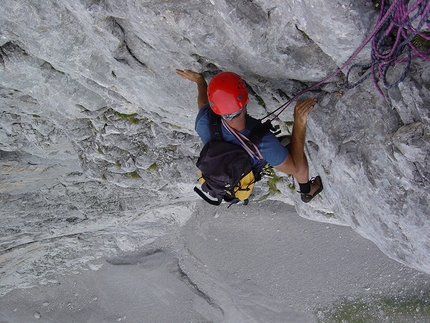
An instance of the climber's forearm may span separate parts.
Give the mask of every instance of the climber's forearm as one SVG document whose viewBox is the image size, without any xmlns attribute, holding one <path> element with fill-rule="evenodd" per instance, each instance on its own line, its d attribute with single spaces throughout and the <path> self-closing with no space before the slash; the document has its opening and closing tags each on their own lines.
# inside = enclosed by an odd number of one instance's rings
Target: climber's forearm
<svg viewBox="0 0 430 323">
<path fill-rule="evenodd" d="M 203 107 L 205 105 L 209 103 L 208 97 L 207 94 L 207 84 L 203 76 L 196 81 L 198 89 L 198 96 L 197 100 L 198 106 L 199 109 Z"/>
</svg>

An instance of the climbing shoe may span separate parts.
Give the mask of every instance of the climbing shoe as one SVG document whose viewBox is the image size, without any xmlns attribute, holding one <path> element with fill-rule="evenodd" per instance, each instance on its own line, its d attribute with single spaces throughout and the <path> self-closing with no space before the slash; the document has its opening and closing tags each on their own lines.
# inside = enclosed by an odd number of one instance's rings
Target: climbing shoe
<svg viewBox="0 0 430 323">
<path fill-rule="evenodd" d="M 306 193 L 300 192 L 301 196 L 301 200 L 305 203 L 307 203 L 309 202 L 323 190 L 323 187 L 322 182 L 320 176 L 316 176 L 318 177 L 313 178 L 309 181 L 310 185 L 311 188 L 309 193 Z M 315 191 L 312 193 L 310 192 Z"/>
</svg>

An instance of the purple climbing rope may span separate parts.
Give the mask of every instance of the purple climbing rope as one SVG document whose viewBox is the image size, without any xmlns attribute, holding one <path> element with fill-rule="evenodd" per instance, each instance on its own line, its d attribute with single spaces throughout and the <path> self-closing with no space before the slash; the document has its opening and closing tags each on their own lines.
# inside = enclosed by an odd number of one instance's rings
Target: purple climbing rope
<svg viewBox="0 0 430 323">
<path fill-rule="evenodd" d="M 430 35 L 422 31 L 425 25 L 430 31 L 430 0 L 418 0 L 414 3 L 408 6 L 409 0 L 394 0 L 390 6 L 386 6 L 386 1 L 382 0 L 378 20 L 376 26 L 362 44 L 340 68 L 319 82 L 301 91 L 285 103 L 262 119 L 263 120 L 274 114 L 276 115 L 269 121 L 276 119 L 288 106 L 302 95 L 314 89 L 319 87 L 334 77 L 350 64 L 372 39 L 371 62 L 365 65 L 355 64 L 350 67 L 347 73 L 345 88 L 350 89 L 360 84 L 370 76 L 372 75 L 374 83 L 379 93 L 384 96 L 382 91 L 378 84 L 378 80 L 382 79 L 384 86 L 390 88 L 398 84 L 404 80 L 408 71 L 412 60 L 418 58 L 430 61 L 430 49 L 421 51 L 414 45 L 412 41 L 417 35 L 423 39 L 430 41 Z M 405 63 L 405 67 L 403 73 L 396 81 L 389 83 L 387 79 L 387 73 L 390 68 L 399 63 Z M 349 83 L 350 72 L 355 69 L 368 70 L 360 79 L 353 84 Z"/>
<path fill-rule="evenodd" d="M 406 0 L 393 2 L 394 9 L 373 36 L 372 44 L 371 61 L 368 65 L 360 65 L 356 64 L 350 67 L 347 76 L 346 88 L 350 89 L 361 83 L 371 75 L 376 88 L 383 97 L 384 95 L 378 83 L 379 78 L 386 88 L 391 88 L 403 81 L 406 76 L 413 59 L 419 58 L 430 61 L 430 49 L 421 51 L 414 45 L 413 40 L 418 36 L 426 40 L 430 40 L 430 35 L 421 31 L 424 26 L 430 27 L 429 21 L 430 13 L 430 0 L 420 0 L 414 3 L 408 8 Z M 387 77 L 388 70 L 400 63 L 404 63 L 403 73 L 394 81 L 390 83 Z M 362 70 L 371 68 L 372 69 L 353 84 L 349 84 L 349 76 L 351 71 L 357 68 Z M 382 0 L 379 21 L 381 21 L 386 12 L 386 8 Z"/>
</svg>

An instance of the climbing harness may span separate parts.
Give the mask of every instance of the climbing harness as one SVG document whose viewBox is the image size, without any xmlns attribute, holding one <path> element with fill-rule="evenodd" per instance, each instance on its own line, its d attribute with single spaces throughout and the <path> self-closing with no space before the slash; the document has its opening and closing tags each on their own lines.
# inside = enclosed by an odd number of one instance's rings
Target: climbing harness
<svg viewBox="0 0 430 323">
<path fill-rule="evenodd" d="M 275 120 L 288 106 L 302 95 L 322 85 L 345 69 L 372 39 L 371 62 L 365 65 L 355 64 L 350 67 L 347 73 L 345 88 L 351 89 L 360 84 L 370 76 L 372 75 L 374 83 L 379 93 L 384 96 L 382 91 L 378 84 L 378 79 L 381 79 L 385 87 L 390 88 L 398 84 L 404 80 L 408 71 L 412 60 L 418 58 L 430 61 L 430 48 L 421 52 L 413 42 L 414 38 L 419 37 L 430 42 L 430 34 L 422 31 L 422 28 L 426 25 L 430 30 L 430 0 L 418 0 L 414 3 L 408 4 L 411 1 L 405 0 L 394 0 L 389 7 L 384 4 L 388 1 L 381 0 L 381 6 L 377 24 L 371 33 L 362 44 L 340 68 L 319 82 L 301 91 L 278 108 L 261 119 L 262 120 L 274 115 L 269 121 Z M 395 81 L 390 83 L 387 79 L 387 71 L 397 63 L 405 63 L 405 67 L 401 76 Z M 368 70 L 359 80 L 352 84 L 349 83 L 349 77 L 353 69 Z M 403 56 L 406 51 L 406 57 Z"/>
</svg>

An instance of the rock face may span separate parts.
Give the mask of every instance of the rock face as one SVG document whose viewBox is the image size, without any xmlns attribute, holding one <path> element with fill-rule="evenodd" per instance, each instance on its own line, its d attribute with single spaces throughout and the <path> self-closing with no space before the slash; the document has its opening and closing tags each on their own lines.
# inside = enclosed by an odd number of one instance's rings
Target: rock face
<svg viewBox="0 0 430 323">
<path fill-rule="evenodd" d="M 90 247 L 97 243 L 99 252 L 131 251 L 164 233 L 170 225 L 179 225 L 190 217 L 196 198 L 191 191 L 197 176 L 194 164 L 201 143 L 193 131 L 195 112 L 196 88 L 175 75 L 175 68 L 188 68 L 201 72 L 209 78 L 220 70 L 231 70 L 243 76 L 252 94 L 249 114 L 260 117 L 276 108 L 299 91 L 336 70 L 361 44 L 373 28 L 378 15 L 370 1 L 313 1 L 299 0 L 284 2 L 270 0 L 144 1 L 103 1 L 83 0 L 39 2 L 3 0 L 0 5 L 0 145 L 2 170 L 1 181 L 1 242 L 6 274 L 32 262 L 46 269 L 53 265 L 47 260 L 46 246 L 55 245 L 70 262 L 68 268 L 84 262 L 70 250 L 75 244 L 95 259 L 98 254 Z M 313 94 L 320 102 L 309 118 L 307 149 L 312 175 L 321 174 L 325 188 L 320 198 L 308 205 L 302 204 L 290 189 L 291 179 L 285 176 L 277 186 L 283 193 L 269 197 L 294 204 L 299 214 L 310 219 L 348 225 L 374 242 L 391 258 L 430 274 L 429 173 L 429 97 L 430 71 L 428 64 L 415 61 L 404 82 L 386 92 L 386 98 L 381 97 L 370 80 L 341 95 L 342 77 L 338 77 Z M 292 107 L 280 116 L 279 124 L 284 131 L 291 130 Z M 28 280 L 9 274 L 1 287 L 6 288 Z M 357 58 L 358 62 L 365 62 L 370 52 L 365 49 Z M 255 193 L 263 197 L 270 191 L 264 184 Z"/>
</svg>

